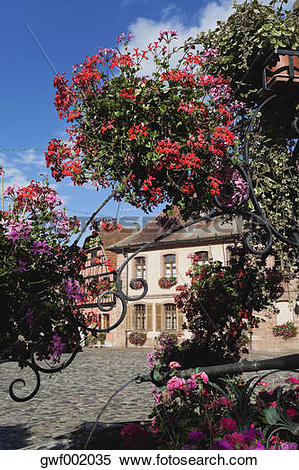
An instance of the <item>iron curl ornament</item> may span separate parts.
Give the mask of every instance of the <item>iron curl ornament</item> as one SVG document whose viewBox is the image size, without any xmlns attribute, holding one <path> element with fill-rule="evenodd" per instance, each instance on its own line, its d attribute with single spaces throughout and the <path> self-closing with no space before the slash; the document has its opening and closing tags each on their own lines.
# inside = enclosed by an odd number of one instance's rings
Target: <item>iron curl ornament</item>
<svg viewBox="0 0 299 470">
<path fill-rule="evenodd" d="M 244 157 L 241 164 L 233 166 L 231 170 L 241 177 L 245 183 L 247 193 L 242 197 L 235 197 L 235 188 L 232 180 L 224 183 L 220 194 L 214 197 L 214 208 L 208 213 L 160 234 L 151 241 L 147 242 L 125 260 L 115 272 L 115 287 L 101 293 L 97 299 L 98 308 L 105 313 L 110 312 L 114 309 L 117 299 L 121 305 L 121 311 L 119 316 L 113 324 L 106 328 L 99 328 L 85 327 L 85 330 L 90 331 L 95 335 L 109 332 L 117 328 L 126 318 L 128 302 L 134 302 L 139 301 L 147 295 L 148 285 L 144 278 L 135 278 L 130 281 L 130 286 L 134 291 L 136 282 L 141 284 L 142 292 L 135 296 L 131 296 L 123 291 L 121 277 L 129 262 L 133 260 L 138 254 L 148 249 L 172 234 L 201 222 L 209 222 L 225 216 L 241 216 L 256 223 L 260 228 L 245 236 L 245 244 L 248 251 L 254 255 L 266 257 L 270 252 L 275 238 L 298 252 L 299 244 L 299 234 L 297 222 L 297 212 L 295 206 L 293 212 L 293 225 L 289 234 L 282 233 L 271 223 L 258 200 L 250 168 L 251 162 L 254 158 L 250 139 L 259 117 L 270 103 L 271 107 L 276 101 L 280 104 L 285 92 L 283 86 L 279 87 L 277 92 L 273 93 L 267 82 L 266 64 L 263 70 L 264 81 L 262 89 L 263 93 L 246 129 L 245 128 L 243 151 Z M 39 350 L 39 344 L 26 344 L 20 337 L 18 346 L 26 349 L 26 359 L 19 360 L 18 355 L 10 351 L 0 361 L 0 365 L 9 362 L 19 362 L 20 367 L 27 367 L 33 372 L 35 383 L 33 390 L 21 397 L 16 391 L 16 385 L 26 386 L 25 380 L 17 377 L 9 386 L 9 395 L 14 401 L 23 402 L 30 400 L 38 393 L 41 383 L 40 374 L 54 374 L 62 371 L 70 365 L 80 350 L 83 339 L 80 330 L 82 326 L 79 322 L 74 326 L 77 331 L 77 336 L 68 358 L 59 364 L 42 363 L 38 360 Z M 294 162 L 298 162 L 299 148 L 299 118 L 294 111 L 299 101 L 297 92 L 293 100 L 287 87 L 287 100 L 292 103 L 293 114 L 292 118 L 287 124 L 295 142 L 292 157 Z M 257 363 L 252 366 L 255 370 L 265 369 L 269 366 L 279 369 L 298 369 L 298 355 L 286 357 L 283 361 L 278 360 L 266 363 Z M 110 195 L 91 216 L 72 245 L 77 246 L 83 234 L 105 204 L 118 193 L 115 189 Z M 231 363 L 224 368 L 216 365 L 215 374 L 221 374 L 223 370 L 227 373 L 236 371 L 240 372 L 240 368 Z M 72 324 L 77 321 L 72 312 L 65 301 L 65 307 L 68 311 L 67 318 Z M 276 54 L 289 54 L 297 57 L 299 52 L 277 50 Z M 294 69 L 289 68 L 290 76 L 287 83 L 289 86 L 294 80 Z M 104 300 L 106 296 L 114 296 L 114 301 L 110 306 Z M 251 370 L 249 365 L 243 370 Z M 254 209 L 247 208 L 250 204 Z M 141 381 L 150 379 L 146 378 Z"/>
</svg>

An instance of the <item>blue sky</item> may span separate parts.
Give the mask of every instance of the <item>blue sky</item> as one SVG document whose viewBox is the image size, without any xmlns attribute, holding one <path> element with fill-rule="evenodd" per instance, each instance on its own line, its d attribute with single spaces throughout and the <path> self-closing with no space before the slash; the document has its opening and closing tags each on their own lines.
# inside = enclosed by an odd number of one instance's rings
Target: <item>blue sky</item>
<svg viewBox="0 0 299 470">
<path fill-rule="evenodd" d="M 63 121 L 59 120 L 53 105 L 53 84 L 54 72 L 30 33 L 31 31 L 45 52 L 56 71 L 70 73 L 73 64 L 96 52 L 99 46 L 113 47 L 118 33 L 131 32 L 135 36 L 134 43 L 141 45 L 148 41 L 162 29 L 169 28 L 178 30 L 182 38 L 195 34 L 201 29 L 207 29 L 214 26 L 217 19 L 222 19 L 230 13 L 230 0 L 209 1 L 205 0 L 187 0 L 183 2 L 175 0 L 53 0 L 45 2 L 38 0 L 29 0 L 21 1 L 12 0 L 1 5 L 1 71 L 0 78 L 1 102 L 0 125 L 0 161 L 6 169 L 5 184 L 25 184 L 41 174 L 49 174 L 46 168 L 43 154 L 49 140 L 54 137 L 63 137 L 65 127 Z M 50 181 L 64 200 L 70 214 L 86 215 L 96 208 L 108 193 L 91 189 L 78 188 L 65 181 L 57 184 L 50 177 Z M 119 209 L 119 217 L 143 214 L 123 202 Z M 114 216 L 117 212 L 117 203 L 111 202 L 104 214 Z"/>
</svg>

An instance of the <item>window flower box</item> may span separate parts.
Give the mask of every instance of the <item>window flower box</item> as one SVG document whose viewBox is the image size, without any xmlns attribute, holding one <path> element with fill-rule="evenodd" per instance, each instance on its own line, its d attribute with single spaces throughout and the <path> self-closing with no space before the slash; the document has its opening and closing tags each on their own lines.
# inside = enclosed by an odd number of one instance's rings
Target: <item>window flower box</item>
<svg viewBox="0 0 299 470">
<path fill-rule="evenodd" d="M 279 325 L 275 326 L 273 329 L 273 335 L 276 337 L 281 337 L 286 340 L 289 338 L 294 337 L 297 335 L 297 329 L 293 322 L 289 321 Z"/>
<path fill-rule="evenodd" d="M 143 288 L 143 284 L 142 281 L 138 280 L 132 280 L 130 283 L 130 287 L 135 290 L 138 290 Z"/>
<path fill-rule="evenodd" d="M 143 346 L 146 341 L 147 337 L 146 333 L 138 332 L 131 332 L 131 333 L 128 338 L 130 343 L 135 345 L 138 346 Z"/>
<path fill-rule="evenodd" d="M 177 281 L 176 277 L 163 277 L 159 279 L 159 284 L 160 288 L 170 288 L 176 284 L 177 282 Z"/>
</svg>

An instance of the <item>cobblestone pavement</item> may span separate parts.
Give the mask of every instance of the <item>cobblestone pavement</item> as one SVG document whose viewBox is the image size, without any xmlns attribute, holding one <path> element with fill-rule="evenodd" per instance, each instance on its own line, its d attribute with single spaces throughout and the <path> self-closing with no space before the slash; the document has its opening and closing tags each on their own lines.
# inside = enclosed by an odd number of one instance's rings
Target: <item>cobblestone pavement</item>
<svg viewBox="0 0 299 470">
<path fill-rule="evenodd" d="M 63 372 L 50 376 L 42 374 L 40 391 L 31 401 L 24 403 L 16 403 L 8 396 L 8 387 L 13 380 L 19 377 L 25 378 L 26 387 L 19 386 L 19 394 L 34 387 L 33 374 L 27 369 L 22 370 L 15 364 L 8 364 L 0 365 L 0 449 L 14 449 L 41 444 L 56 436 L 71 432 L 85 422 L 94 422 L 99 412 L 111 395 L 119 388 L 139 373 L 143 374 L 147 372 L 146 354 L 149 350 L 141 349 L 116 350 L 108 349 L 86 349 L 76 357 L 73 363 Z M 152 408 L 151 383 L 145 383 L 141 384 L 131 383 L 128 387 L 120 392 L 109 405 L 100 419 L 101 422 L 117 422 L 146 420 Z M 275 385 L 278 381 L 289 376 L 290 372 L 282 372 L 266 379 L 270 385 Z M 267 358 L 267 355 L 252 355 L 247 359 Z"/>
<path fill-rule="evenodd" d="M 0 449 L 15 449 L 37 444 L 52 437 L 72 431 L 85 421 L 95 421 L 100 409 L 114 392 L 139 373 L 143 374 L 147 373 L 146 349 L 113 350 L 108 349 L 86 349 L 77 355 L 72 364 L 61 373 L 50 376 L 41 373 L 41 387 L 37 395 L 30 402 L 20 403 L 15 402 L 8 396 L 8 387 L 13 380 L 20 377 L 24 378 L 29 386 L 27 390 L 33 390 L 34 385 L 33 373 L 26 369 L 21 370 L 16 364 L 0 364 Z M 114 422 L 146 419 L 152 408 L 151 383 L 136 384 L 132 383 L 115 397 L 102 416 L 100 421 L 107 422 Z M 20 383 L 18 391 L 21 396 L 24 389 Z M 33 387 L 30 389 L 30 381 Z"/>
</svg>

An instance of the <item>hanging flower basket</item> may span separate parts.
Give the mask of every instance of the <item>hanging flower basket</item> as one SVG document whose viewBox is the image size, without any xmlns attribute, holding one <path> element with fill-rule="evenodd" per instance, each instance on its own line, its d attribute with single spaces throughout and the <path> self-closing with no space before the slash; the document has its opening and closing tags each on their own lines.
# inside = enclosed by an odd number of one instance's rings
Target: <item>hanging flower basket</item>
<svg viewBox="0 0 299 470">
<path fill-rule="evenodd" d="M 159 286 L 162 288 L 170 288 L 176 284 L 177 282 L 177 281 L 176 277 L 169 277 L 171 278 L 165 277 L 163 277 L 159 279 Z"/>
<path fill-rule="evenodd" d="M 299 51 L 294 51 L 283 49 L 276 49 L 274 53 L 269 56 L 264 65 L 263 72 L 263 86 L 266 90 L 270 90 L 275 89 L 282 86 L 288 85 L 292 87 L 292 88 L 296 86 L 299 90 Z"/>
</svg>

